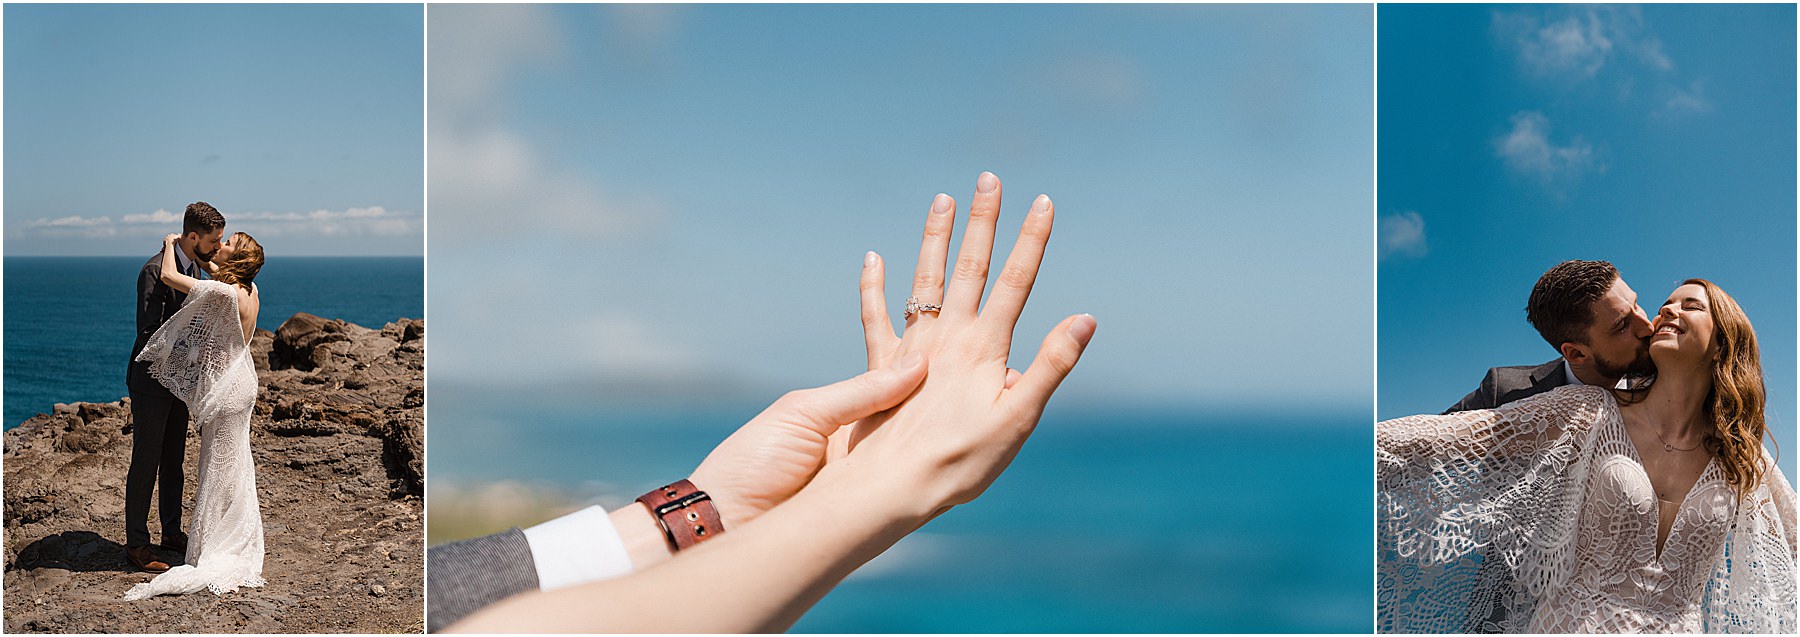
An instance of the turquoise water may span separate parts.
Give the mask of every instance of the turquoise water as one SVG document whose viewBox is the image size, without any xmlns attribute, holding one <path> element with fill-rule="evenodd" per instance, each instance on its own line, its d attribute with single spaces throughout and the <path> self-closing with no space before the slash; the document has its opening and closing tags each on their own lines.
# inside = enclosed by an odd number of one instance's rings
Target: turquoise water
<svg viewBox="0 0 1800 637">
<path fill-rule="evenodd" d="M 851 577 L 795 625 L 800 632 L 1368 632 L 1372 626 L 1372 440 L 1366 407 L 1325 414 L 1210 415 L 1173 412 L 1059 409 L 1054 403 L 1039 428 L 1008 471 L 980 499 L 939 518 Z M 428 469 L 432 485 L 470 486 L 505 478 L 603 493 L 598 503 L 616 506 L 668 479 L 686 474 L 716 442 L 760 409 L 760 405 L 623 409 L 585 402 L 517 409 L 506 406 L 522 402 L 442 387 L 431 396 Z"/>
<path fill-rule="evenodd" d="M 125 368 L 135 333 L 135 281 L 145 257 L 6 257 L 4 277 L 4 423 L 8 430 L 59 402 L 116 400 L 125 394 Z M 262 298 L 258 327 L 273 330 L 296 312 L 304 311 L 377 329 L 398 318 L 418 318 L 423 316 L 423 259 L 418 257 L 270 257 L 257 279 Z"/>
</svg>

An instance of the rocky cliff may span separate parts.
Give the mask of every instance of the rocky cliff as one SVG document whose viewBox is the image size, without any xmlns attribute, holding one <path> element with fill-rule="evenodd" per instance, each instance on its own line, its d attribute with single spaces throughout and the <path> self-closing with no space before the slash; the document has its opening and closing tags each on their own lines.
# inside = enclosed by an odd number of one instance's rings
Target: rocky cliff
<svg viewBox="0 0 1800 637">
<path fill-rule="evenodd" d="M 131 585 L 151 578 L 130 566 L 124 556 L 124 490 L 132 440 L 129 402 L 59 404 L 4 436 L 5 632 L 254 633 L 330 632 L 347 633 L 421 632 L 423 627 L 423 320 L 401 320 L 376 330 L 302 313 L 287 320 L 274 334 L 260 329 L 252 342 L 261 388 L 251 428 L 265 538 L 265 587 L 216 596 L 206 592 L 126 603 L 119 598 Z M 199 431 L 189 430 L 185 497 L 191 502 L 195 490 Z M 152 535 L 161 539 L 154 504 L 149 518 Z M 180 555 L 159 551 L 166 561 L 179 564 Z"/>
</svg>

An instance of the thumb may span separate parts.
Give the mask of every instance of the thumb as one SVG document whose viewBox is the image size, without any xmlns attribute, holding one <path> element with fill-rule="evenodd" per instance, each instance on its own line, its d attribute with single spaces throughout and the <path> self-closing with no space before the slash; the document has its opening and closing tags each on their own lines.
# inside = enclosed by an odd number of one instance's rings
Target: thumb
<svg viewBox="0 0 1800 637">
<path fill-rule="evenodd" d="M 840 427 L 897 405 L 911 395 L 925 377 L 926 367 L 924 354 L 914 351 L 887 367 L 876 369 L 840 382 L 816 388 L 790 392 L 776 401 L 768 411 L 771 415 L 783 416 L 827 436 Z"/>
<path fill-rule="evenodd" d="M 1067 318 L 1047 335 L 1035 359 L 1020 377 L 1007 391 L 1019 393 L 1017 400 L 1023 400 L 1035 410 L 1041 410 L 1052 394 L 1077 363 L 1097 328 L 1097 322 L 1091 315 L 1082 314 Z"/>
</svg>

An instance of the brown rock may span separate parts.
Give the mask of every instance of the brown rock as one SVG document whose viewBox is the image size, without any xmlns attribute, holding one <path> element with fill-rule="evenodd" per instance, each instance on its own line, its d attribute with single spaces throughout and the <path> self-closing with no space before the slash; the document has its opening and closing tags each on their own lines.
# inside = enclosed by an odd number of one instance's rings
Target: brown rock
<svg viewBox="0 0 1800 637">
<path fill-rule="evenodd" d="M 326 319 L 307 313 L 301 312 L 288 319 L 275 332 L 267 364 L 271 370 L 294 368 L 305 370 L 313 369 L 316 365 L 314 358 L 315 350 L 322 345 L 348 340 L 344 333 L 348 324 L 341 320 Z"/>
<path fill-rule="evenodd" d="M 5 632 L 245 632 L 418 633 L 423 631 L 423 380 L 422 321 L 406 319 L 376 330 L 300 313 L 274 333 L 259 330 L 251 344 L 261 387 L 250 430 L 265 532 L 267 586 L 218 596 L 202 593 L 135 603 L 110 602 L 143 577 L 131 571 L 122 556 L 124 480 L 130 457 L 129 401 L 63 404 L 5 433 Z M 190 431 L 185 496 L 191 504 L 197 477 L 199 430 Z M 319 603 L 295 601 L 360 583 L 368 587 L 359 595 L 334 594 Z M 380 547 L 387 559 L 368 559 L 373 547 Z M 150 526 L 156 531 L 154 506 Z"/>
</svg>

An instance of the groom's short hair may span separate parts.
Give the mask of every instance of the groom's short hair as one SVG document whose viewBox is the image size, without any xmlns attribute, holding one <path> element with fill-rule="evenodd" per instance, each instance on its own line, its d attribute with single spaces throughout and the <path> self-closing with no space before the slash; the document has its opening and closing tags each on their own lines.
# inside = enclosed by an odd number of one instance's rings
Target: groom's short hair
<svg viewBox="0 0 1800 637">
<path fill-rule="evenodd" d="M 226 221 L 221 213 L 209 203 L 202 201 L 197 201 L 187 206 L 183 221 L 183 233 L 196 233 L 205 235 L 226 225 Z"/>
<path fill-rule="evenodd" d="M 1526 307 L 1528 321 L 1551 346 L 1560 350 L 1562 343 L 1569 342 L 1588 344 L 1587 331 L 1593 319 L 1592 303 L 1605 295 L 1619 277 L 1616 267 L 1605 261 L 1569 260 L 1556 265 L 1542 275 L 1533 288 Z"/>
</svg>

